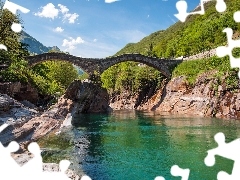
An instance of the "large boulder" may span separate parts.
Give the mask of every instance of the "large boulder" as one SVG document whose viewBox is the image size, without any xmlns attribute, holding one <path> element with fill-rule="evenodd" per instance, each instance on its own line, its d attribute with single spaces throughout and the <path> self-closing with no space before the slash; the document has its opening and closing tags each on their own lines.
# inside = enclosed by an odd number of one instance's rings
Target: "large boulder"
<svg viewBox="0 0 240 180">
<path fill-rule="evenodd" d="M 4 124 L 4 123 L 8 124 L 8 127 L 0 133 L 0 140 L 3 145 L 7 144 L 13 140 L 20 142 L 21 147 L 20 151 L 25 150 L 24 145 L 32 141 L 35 141 L 47 134 L 54 132 L 58 132 L 67 114 L 71 112 L 72 104 L 72 100 L 60 98 L 58 103 L 57 103 L 46 111 L 42 113 L 40 113 L 35 109 L 30 108 L 25 106 L 25 105 L 14 99 L 5 94 L 0 94 L 0 125 Z"/>
<path fill-rule="evenodd" d="M 65 98 L 72 100 L 74 103 L 74 109 L 75 113 L 96 113 L 107 112 L 109 109 L 109 96 L 107 90 L 101 87 L 100 86 L 89 81 L 85 82 L 81 82 L 80 80 L 74 80 L 70 85 L 66 91 L 64 97 Z"/>
</svg>

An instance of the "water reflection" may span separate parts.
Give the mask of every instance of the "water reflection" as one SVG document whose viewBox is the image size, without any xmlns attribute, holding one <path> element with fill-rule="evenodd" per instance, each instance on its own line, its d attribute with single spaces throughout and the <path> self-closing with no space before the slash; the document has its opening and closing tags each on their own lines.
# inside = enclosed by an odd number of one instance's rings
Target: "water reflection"
<svg viewBox="0 0 240 180">
<path fill-rule="evenodd" d="M 101 131 L 102 127 L 106 121 L 106 115 L 92 114 L 93 115 L 86 114 L 82 114 L 77 117 L 74 117 L 73 124 L 75 127 L 75 133 L 76 149 L 78 156 L 75 158 L 78 158 L 79 164 L 79 168 L 86 172 L 89 171 L 94 174 L 102 175 L 103 179 L 107 179 L 104 174 L 106 174 L 105 170 L 104 172 L 104 167 L 102 167 L 100 162 L 105 155 L 103 149 L 101 149 L 103 141 L 103 137 Z M 90 176 L 92 174 L 86 173 Z"/>
<path fill-rule="evenodd" d="M 240 125 L 240 121 L 215 119 L 209 118 L 199 118 L 172 116 L 165 116 L 143 112 L 131 111 L 117 111 L 107 115 L 83 115 L 77 118 L 75 122 L 75 139 L 79 142 L 77 149 L 79 152 L 79 159 L 80 167 L 93 179 L 115 180 L 122 179 L 153 179 L 159 175 L 163 176 L 167 179 L 180 179 L 170 176 L 170 169 L 172 165 L 177 164 L 181 167 L 191 169 L 190 179 L 216 179 L 217 174 L 221 169 L 231 174 L 232 161 L 217 157 L 216 165 L 211 168 L 205 166 L 203 161 L 208 150 L 217 146 L 213 138 L 216 133 L 221 132 L 225 134 L 227 142 L 240 137 L 240 133 L 239 129 Z"/>
</svg>

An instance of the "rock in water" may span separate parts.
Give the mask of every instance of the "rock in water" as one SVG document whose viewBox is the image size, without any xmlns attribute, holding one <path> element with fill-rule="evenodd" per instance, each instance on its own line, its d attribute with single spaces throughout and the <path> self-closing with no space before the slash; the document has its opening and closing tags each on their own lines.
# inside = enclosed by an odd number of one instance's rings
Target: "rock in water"
<svg viewBox="0 0 240 180">
<path fill-rule="evenodd" d="M 72 82 L 68 88 L 65 93 L 64 98 L 71 99 L 74 103 L 74 109 L 75 113 L 98 113 L 107 112 L 109 109 L 109 96 L 106 89 L 103 88 L 91 82 L 81 82 L 80 80 L 76 80 Z"/>
</svg>

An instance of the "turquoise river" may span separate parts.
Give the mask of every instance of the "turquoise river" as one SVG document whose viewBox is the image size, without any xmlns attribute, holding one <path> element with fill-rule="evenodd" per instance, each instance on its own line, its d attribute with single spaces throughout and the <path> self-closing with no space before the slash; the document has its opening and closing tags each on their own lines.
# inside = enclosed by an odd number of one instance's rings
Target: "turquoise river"
<svg viewBox="0 0 240 180">
<path fill-rule="evenodd" d="M 158 176 L 162 176 L 167 180 L 181 180 L 181 177 L 175 177 L 171 175 L 170 170 L 172 166 L 176 164 L 182 168 L 190 168 L 190 173 L 189 180 L 213 180 L 217 179 L 217 173 L 222 170 L 231 174 L 234 161 L 217 156 L 215 166 L 209 167 L 204 164 L 204 159 L 207 155 L 207 151 L 218 146 L 214 139 L 214 135 L 219 132 L 223 132 L 226 137 L 226 143 L 240 137 L 240 121 L 234 120 L 225 120 L 213 118 L 189 117 L 156 115 L 156 114 L 139 111 L 125 111 L 120 110 L 107 115 L 101 114 L 82 115 L 76 119 L 74 126 L 71 130 L 75 144 L 73 156 L 77 164 L 78 168 L 82 170 L 94 180 L 153 180 Z"/>
</svg>

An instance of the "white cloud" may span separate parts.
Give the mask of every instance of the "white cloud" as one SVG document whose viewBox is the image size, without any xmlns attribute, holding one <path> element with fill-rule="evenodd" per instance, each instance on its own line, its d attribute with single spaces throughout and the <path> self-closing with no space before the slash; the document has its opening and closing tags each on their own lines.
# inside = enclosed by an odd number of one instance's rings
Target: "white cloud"
<svg viewBox="0 0 240 180">
<path fill-rule="evenodd" d="M 69 9 L 65 6 L 61 4 L 58 4 L 59 8 L 60 6 L 60 11 L 63 15 L 63 21 L 65 21 L 67 19 L 70 24 L 75 23 L 75 20 L 80 16 L 76 13 L 72 13 L 74 14 L 68 13 L 69 11 Z"/>
<path fill-rule="evenodd" d="M 105 3 L 112 3 L 120 0 L 105 0 Z"/>
<path fill-rule="evenodd" d="M 66 51 L 75 49 L 76 47 L 76 45 L 81 44 L 85 42 L 81 37 L 76 37 L 78 38 L 74 39 L 71 37 L 68 38 L 71 40 L 64 39 L 63 42 L 62 46 L 65 47 L 67 47 Z"/>
<path fill-rule="evenodd" d="M 76 13 L 72 13 L 74 14 L 66 13 L 68 14 L 64 14 L 63 21 L 67 19 L 69 23 L 73 24 L 74 22 L 75 24 L 75 20 L 80 16 Z"/>
<path fill-rule="evenodd" d="M 93 42 L 97 42 L 97 39 L 94 39 Z"/>
<path fill-rule="evenodd" d="M 63 32 L 65 30 L 63 28 L 59 27 L 58 27 L 54 29 L 54 32 Z"/>
<path fill-rule="evenodd" d="M 60 7 L 60 10 L 62 14 L 64 14 L 68 12 L 69 10 L 67 7 L 61 4 L 58 4 L 58 7 Z"/>
<path fill-rule="evenodd" d="M 53 19 L 58 16 L 59 10 L 55 8 L 55 7 L 52 3 L 48 3 L 46 6 L 42 7 L 41 6 L 42 10 L 43 11 L 35 13 L 34 15 L 36 16 L 48 18 L 52 18 Z"/>
<path fill-rule="evenodd" d="M 37 16 L 42 17 L 55 19 L 53 18 L 58 17 L 59 13 L 63 14 L 62 15 L 62 16 L 58 18 L 62 18 L 63 21 L 67 21 L 66 20 L 71 24 L 75 23 L 75 20 L 80 16 L 76 13 L 69 13 L 69 9 L 65 6 L 61 4 L 58 4 L 58 7 L 60 8 L 56 8 L 52 3 L 48 3 L 46 6 L 42 7 L 41 6 L 42 10 L 43 11 L 35 13 L 34 15 Z"/>
</svg>

